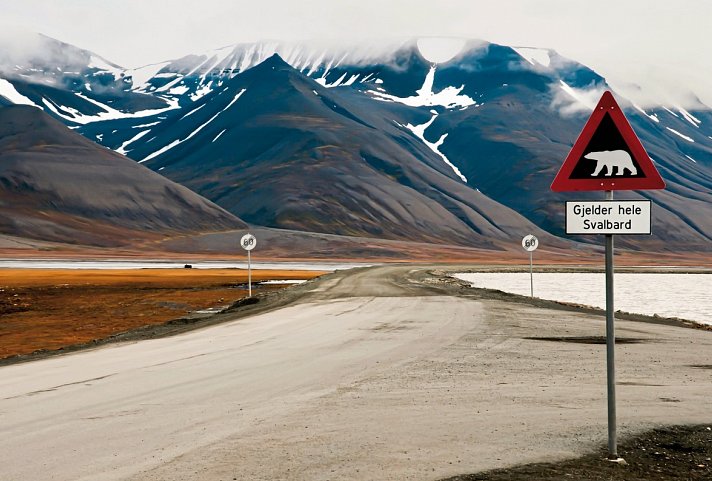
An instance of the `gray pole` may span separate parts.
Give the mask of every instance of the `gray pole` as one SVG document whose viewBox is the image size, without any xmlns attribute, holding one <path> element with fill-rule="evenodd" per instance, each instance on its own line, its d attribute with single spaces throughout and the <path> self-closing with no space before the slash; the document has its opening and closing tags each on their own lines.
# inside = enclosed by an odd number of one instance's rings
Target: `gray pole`
<svg viewBox="0 0 712 481">
<path fill-rule="evenodd" d="M 530 296 L 533 297 L 533 271 L 532 262 L 533 252 L 531 251 L 529 252 L 530 256 Z"/>
<path fill-rule="evenodd" d="M 605 249 L 606 287 L 606 334 L 607 356 L 607 389 L 608 411 L 608 443 L 609 459 L 613 460 L 618 459 L 617 446 L 616 416 L 615 377 L 615 338 L 614 315 L 614 242 L 613 235 L 606 235 Z M 613 200 L 613 191 L 606 191 L 606 200 Z"/>
<path fill-rule="evenodd" d="M 249 297 L 252 297 L 251 282 L 251 253 L 248 249 L 248 293 Z"/>
</svg>

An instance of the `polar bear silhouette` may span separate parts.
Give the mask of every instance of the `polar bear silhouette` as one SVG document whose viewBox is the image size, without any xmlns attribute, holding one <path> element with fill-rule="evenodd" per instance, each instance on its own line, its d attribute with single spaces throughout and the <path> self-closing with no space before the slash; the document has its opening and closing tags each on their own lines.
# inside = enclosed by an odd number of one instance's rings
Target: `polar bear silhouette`
<svg viewBox="0 0 712 481">
<path fill-rule="evenodd" d="M 585 155 L 584 158 L 598 161 L 595 169 L 591 176 L 595 177 L 599 175 L 604 167 L 606 167 L 606 172 L 605 176 L 611 176 L 613 172 L 614 167 L 617 167 L 617 176 L 623 175 L 626 169 L 630 171 L 632 175 L 636 175 L 637 171 L 628 152 L 621 150 L 615 150 L 611 151 L 605 151 L 591 152 Z"/>
</svg>

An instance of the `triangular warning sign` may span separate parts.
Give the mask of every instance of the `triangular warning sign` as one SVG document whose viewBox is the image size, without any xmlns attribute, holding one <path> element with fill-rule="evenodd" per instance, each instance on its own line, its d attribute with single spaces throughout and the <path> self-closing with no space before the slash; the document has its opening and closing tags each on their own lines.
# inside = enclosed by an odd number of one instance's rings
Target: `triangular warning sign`
<svg viewBox="0 0 712 481">
<path fill-rule="evenodd" d="M 665 184 L 610 91 L 605 91 L 556 176 L 551 186 L 552 191 L 595 191 L 665 189 Z"/>
</svg>

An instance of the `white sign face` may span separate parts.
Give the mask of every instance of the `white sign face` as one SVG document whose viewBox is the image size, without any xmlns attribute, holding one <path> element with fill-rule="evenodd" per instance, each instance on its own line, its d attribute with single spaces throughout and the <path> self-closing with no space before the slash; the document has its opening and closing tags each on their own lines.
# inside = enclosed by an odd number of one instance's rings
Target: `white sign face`
<svg viewBox="0 0 712 481">
<path fill-rule="evenodd" d="M 256 239 L 254 235 L 250 234 L 245 234 L 241 239 L 240 244 L 242 248 L 248 251 L 250 251 L 255 248 L 256 244 Z"/>
<path fill-rule="evenodd" d="M 526 251 L 531 252 L 537 249 L 538 245 L 538 239 L 533 235 L 526 235 L 522 240 L 522 246 Z"/>
<path fill-rule="evenodd" d="M 566 234 L 651 234 L 651 200 L 641 201 L 566 201 Z"/>
</svg>

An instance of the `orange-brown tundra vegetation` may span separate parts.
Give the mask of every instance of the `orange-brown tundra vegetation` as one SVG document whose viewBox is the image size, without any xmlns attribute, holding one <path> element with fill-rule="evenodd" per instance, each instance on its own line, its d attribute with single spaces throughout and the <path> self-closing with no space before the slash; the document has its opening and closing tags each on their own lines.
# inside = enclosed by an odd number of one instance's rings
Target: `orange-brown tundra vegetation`
<svg viewBox="0 0 712 481">
<path fill-rule="evenodd" d="M 0 359 L 41 350 L 54 350 L 73 345 L 82 344 L 143 326 L 161 324 L 200 310 L 226 306 L 247 295 L 247 271 L 235 269 L 209 269 L 66 270 L 62 269 L 1 269 L 0 274 Z M 254 270 L 252 278 L 254 282 L 291 279 L 305 280 L 318 276 L 323 272 L 306 271 Z M 268 285 L 257 289 L 276 289 L 284 286 Z"/>
</svg>

